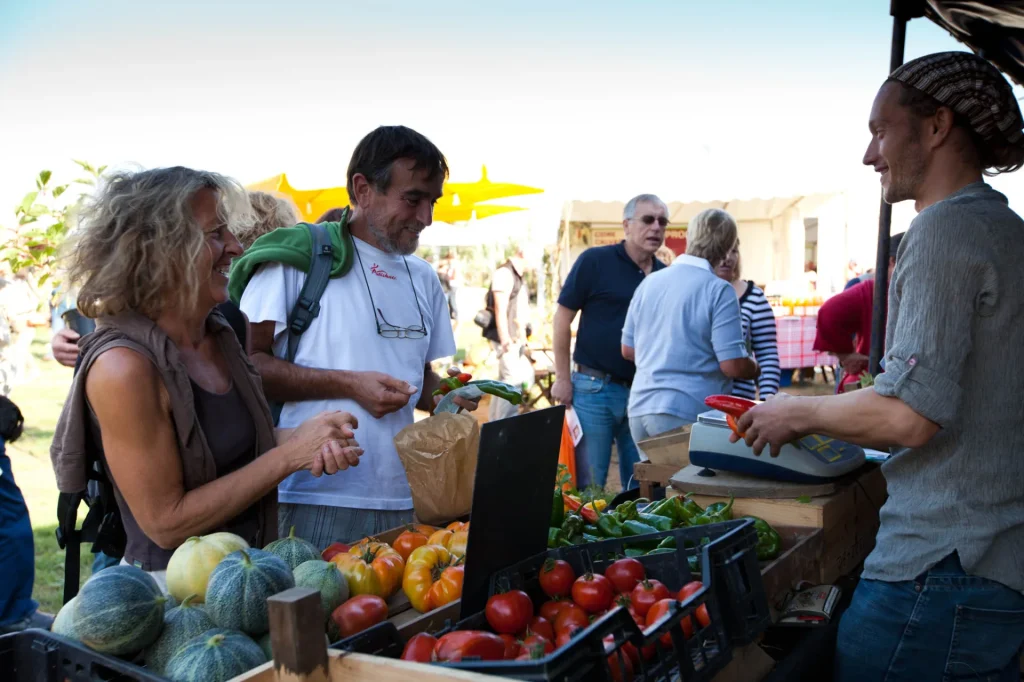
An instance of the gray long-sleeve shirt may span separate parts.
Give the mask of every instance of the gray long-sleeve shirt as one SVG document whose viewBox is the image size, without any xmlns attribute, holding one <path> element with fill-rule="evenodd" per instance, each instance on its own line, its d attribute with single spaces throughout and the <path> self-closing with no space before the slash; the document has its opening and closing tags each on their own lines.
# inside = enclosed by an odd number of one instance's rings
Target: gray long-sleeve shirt
<svg viewBox="0 0 1024 682">
<path fill-rule="evenodd" d="M 891 581 L 912 580 L 956 549 L 967 573 L 994 580 L 1024 593 L 1024 395 L 1024 228 L 1024 221 L 1009 208 L 1005 197 L 983 182 L 971 184 L 921 212 L 913 222 L 900 247 L 889 298 L 885 373 L 876 378 L 875 389 L 881 395 L 897 398 L 942 428 L 923 448 L 895 450 L 883 467 L 890 497 L 882 509 L 876 547 L 865 563 L 864 577 Z"/>
</svg>

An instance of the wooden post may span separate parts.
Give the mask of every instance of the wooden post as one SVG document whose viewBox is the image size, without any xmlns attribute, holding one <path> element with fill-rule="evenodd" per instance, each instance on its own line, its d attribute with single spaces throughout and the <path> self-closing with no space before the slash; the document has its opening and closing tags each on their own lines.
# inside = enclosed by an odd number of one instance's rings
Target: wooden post
<svg viewBox="0 0 1024 682">
<path fill-rule="evenodd" d="M 319 592 L 313 589 L 296 587 L 268 598 L 268 604 L 274 668 L 277 682 L 329 682 L 327 647 L 324 635 L 324 619 Z"/>
</svg>

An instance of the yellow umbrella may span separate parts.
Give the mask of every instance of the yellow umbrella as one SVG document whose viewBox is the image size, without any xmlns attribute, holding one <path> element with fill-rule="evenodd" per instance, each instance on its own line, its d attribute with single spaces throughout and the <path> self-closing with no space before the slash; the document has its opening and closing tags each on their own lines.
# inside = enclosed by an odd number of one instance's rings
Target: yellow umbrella
<svg viewBox="0 0 1024 682">
<path fill-rule="evenodd" d="M 470 220 L 475 211 L 476 218 L 480 219 L 504 213 L 525 210 L 521 207 L 484 204 L 478 202 L 504 197 L 541 193 L 542 189 L 508 183 L 493 183 L 487 178 L 486 167 L 483 167 L 481 180 L 473 183 L 444 183 L 444 194 L 435 207 L 434 219 L 450 223 Z M 249 185 L 245 188 L 251 191 L 262 191 L 287 197 L 295 203 L 303 220 L 310 221 L 315 220 L 328 210 L 347 206 L 349 202 L 346 187 L 305 190 L 300 190 L 291 186 L 284 173 Z"/>
</svg>

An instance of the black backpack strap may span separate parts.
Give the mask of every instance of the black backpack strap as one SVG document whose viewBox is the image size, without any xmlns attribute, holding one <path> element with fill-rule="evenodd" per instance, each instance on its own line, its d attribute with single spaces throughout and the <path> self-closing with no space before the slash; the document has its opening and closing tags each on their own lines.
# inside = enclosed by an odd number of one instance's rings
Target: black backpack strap
<svg viewBox="0 0 1024 682">
<path fill-rule="evenodd" d="M 312 243 L 310 266 L 296 302 L 289 315 L 287 331 L 287 350 L 285 359 L 289 362 L 294 362 L 300 338 L 320 312 L 320 300 L 329 282 L 334 256 L 334 249 L 327 228 L 322 224 L 307 224 L 306 227 L 310 234 Z M 278 423 L 283 404 L 275 403 L 271 406 L 275 426 Z"/>
</svg>

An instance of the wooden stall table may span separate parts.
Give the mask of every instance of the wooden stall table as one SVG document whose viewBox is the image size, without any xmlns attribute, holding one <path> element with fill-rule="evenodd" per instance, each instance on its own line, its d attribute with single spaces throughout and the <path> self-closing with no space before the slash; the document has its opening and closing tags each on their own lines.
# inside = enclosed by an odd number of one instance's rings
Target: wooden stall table
<svg viewBox="0 0 1024 682">
<path fill-rule="evenodd" d="M 672 476 L 689 464 L 689 444 L 691 425 L 685 425 L 678 428 L 639 442 L 637 446 L 648 459 L 634 464 L 634 480 L 638 482 L 640 496 L 653 500 L 655 487 L 667 487 Z"/>
</svg>

